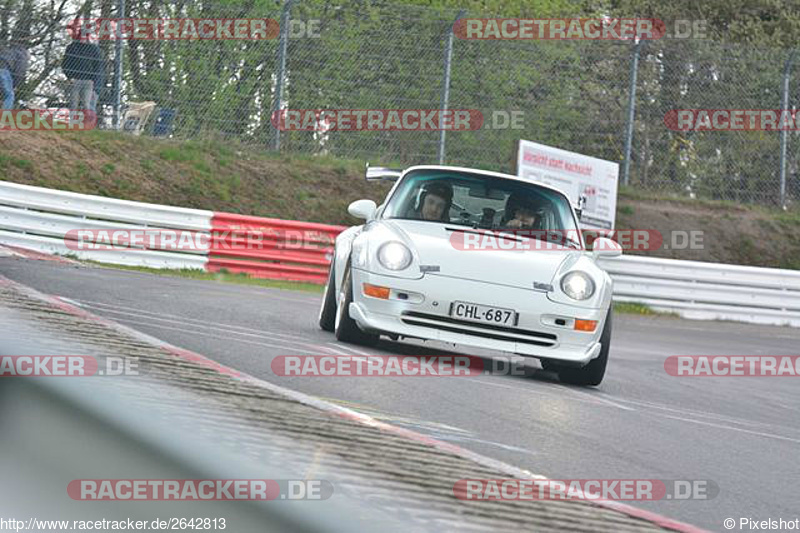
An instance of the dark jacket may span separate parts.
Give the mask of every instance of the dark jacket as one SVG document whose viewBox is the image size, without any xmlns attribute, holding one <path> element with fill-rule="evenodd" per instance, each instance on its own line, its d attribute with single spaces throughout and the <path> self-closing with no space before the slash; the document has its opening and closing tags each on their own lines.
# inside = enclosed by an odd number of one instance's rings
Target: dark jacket
<svg viewBox="0 0 800 533">
<path fill-rule="evenodd" d="M 74 80 L 90 80 L 94 82 L 95 90 L 98 94 L 104 82 L 105 69 L 105 65 L 99 45 L 87 42 L 74 41 L 67 46 L 62 65 L 62 69 L 67 78 Z"/>
<path fill-rule="evenodd" d="M 22 45 L 16 44 L 8 47 L 0 51 L 0 69 L 7 69 L 12 73 L 14 87 L 16 88 L 23 84 L 25 80 L 30 58 L 28 51 Z"/>
</svg>

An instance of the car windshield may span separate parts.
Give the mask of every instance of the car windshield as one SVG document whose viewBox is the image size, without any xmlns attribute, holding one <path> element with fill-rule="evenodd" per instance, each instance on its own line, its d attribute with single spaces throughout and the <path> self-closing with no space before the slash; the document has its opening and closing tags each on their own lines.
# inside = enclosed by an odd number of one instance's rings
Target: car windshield
<svg viewBox="0 0 800 533">
<path fill-rule="evenodd" d="M 385 207 L 382 218 L 417 220 L 443 224 L 466 226 L 475 229 L 511 231 L 520 235 L 559 240 L 567 245 L 581 247 L 578 232 L 567 198 L 560 193 L 533 183 L 472 173 L 440 169 L 421 169 L 407 174 L 398 185 Z"/>
</svg>

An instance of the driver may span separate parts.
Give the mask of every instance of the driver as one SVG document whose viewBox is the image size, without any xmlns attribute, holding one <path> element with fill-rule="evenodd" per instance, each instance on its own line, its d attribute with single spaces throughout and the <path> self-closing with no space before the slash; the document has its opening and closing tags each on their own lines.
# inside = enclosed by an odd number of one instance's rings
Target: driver
<svg viewBox="0 0 800 533">
<path fill-rule="evenodd" d="M 436 221 L 448 221 L 448 214 L 452 204 L 453 192 L 452 188 L 449 184 L 442 182 L 432 182 L 423 187 L 418 210 L 417 216 L 423 220 Z"/>
<path fill-rule="evenodd" d="M 539 229 L 541 218 L 541 210 L 543 207 L 539 201 L 526 194 L 517 192 L 511 194 L 506 202 L 505 217 L 506 221 L 505 226 L 511 229 Z"/>
</svg>

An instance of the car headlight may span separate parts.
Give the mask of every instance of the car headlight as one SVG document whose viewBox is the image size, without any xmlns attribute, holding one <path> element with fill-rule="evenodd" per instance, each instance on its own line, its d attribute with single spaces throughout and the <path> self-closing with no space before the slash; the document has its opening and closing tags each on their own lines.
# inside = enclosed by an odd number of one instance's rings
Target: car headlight
<svg viewBox="0 0 800 533">
<path fill-rule="evenodd" d="M 561 280 L 561 287 L 566 295 L 575 300 L 585 300 L 590 298 L 595 292 L 595 285 L 592 279 L 586 273 L 579 271 L 575 271 L 567 274 Z"/>
<path fill-rule="evenodd" d="M 398 271 L 406 268 L 412 263 L 412 255 L 408 247 L 401 243 L 396 241 L 392 241 L 384 244 L 380 247 L 377 253 L 378 260 L 382 266 L 389 270 Z"/>
</svg>

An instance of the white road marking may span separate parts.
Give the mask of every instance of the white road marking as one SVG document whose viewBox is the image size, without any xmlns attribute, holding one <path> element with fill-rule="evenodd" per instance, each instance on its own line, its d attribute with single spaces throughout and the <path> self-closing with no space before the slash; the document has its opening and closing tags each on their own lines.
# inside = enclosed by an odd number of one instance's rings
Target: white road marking
<svg viewBox="0 0 800 533">
<path fill-rule="evenodd" d="M 110 306 L 103 308 L 93 305 L 84 305 L 83 307 L 94 309 L 114 315 L 128 317 L 141 318 L 145 320 L 170 323 L 188 327 L 196 328 L 200 327 L 204 330 L 214 330 L 223 332 L 233 336 L 228 338 L 235 338 L 235 336 L 242 336 L 258 338 L 282 342 L 295 346 L 293 350 L 301 349 L 306 352 L 309 348 L 333 351 L 329 348 L 313 343 L 313 339 L 304 337 L 283 338 L 288 336 L 276 334 L 259 332 L 260 333 L 251 333 L 248 331 L 258 331 L 249 328 L 231 327 L 223 324 L 222 327 L 211 325 L 207 323 L 191 319 L 187 320 L 179 320 L 168 318 L 163 318 L 154 313 L 144 312 L 132 313 L 117 310 Z M 155 325 L 150 322 L 143 322 L 139 321 L 138 324 L 146 324 Z M 298 342 L 297 339 L 302 339 L 309 342 Z M 235 328 L 241 330 L 236 332 Z M 175 316 L 173 315 L 163 315 L 166 316 Z M 129 321 L 126 317 L 124 320 Z"/>
<path fill-rule="evenodd" d="M 211 337 L 219 339 L 219 334 L 215 333 L 210 333 L 189 329 L 180 328 L 158 324 L 150 322 L 138 321 L 126 319 L 125 324 L 133 324 L 144 325 L 161 329 L 176 331 Z M 275 344 L 247 340 L 234 337 L 230 337 L 225 340 L 273 348 L 283 350 L 288 350 L 288 353 L 297 351 L 297 347 L 291 346 L 286 346 Z"/>
<path fill-rule="evenodd" d="M 328 345 L 337 347 L 335 349 L 348 351 L 355 354 L 367 356 L 372 355 L 376 355 L 373 353 L 365 352 L 354 348 L 348 345 L 342 344 L 328 343 Z"/>
<path fill-rule="evenodd" d="M 399 426 L 411 428 L 437 439 L 454 442 L 468 442 L 489 445 L 510 451 L 534 455 L 538 453 L 528 449 L 499 442 L 481 439 L 476 437 L 474 432 L 446 424 L 402 416 L 383 413 L 374 408 L 353 402 L 328 398 L 323 399 L 358 411 L 384 422 Z"/>
<path fill-rule="evenodd" d="M 351 354 L 342 350 L 336 345 L 331 343 L 327 343 L 325 347 L 328 350 L 332 352 L 337 355 L 349 356 L 353 354 Z"/>
<path fill-rule="evenodd" d="M 576 389 L 563 386 L 562 385 L 561 389 L 567 390 L 571 393 L 588 398 L 597 402 L 605 403 L 611 406 L 616 407 L 623 410 L 631 411 L 635 411 L 636 409 L 626 406 L 620 404 L 603 397 L 598 393 L 589 393 Z"/>
<path fill-rule="evenodd" d="M 459 378 L 462 380 L 478 383 L 482 385 L 486 385 L 508 389 L 520 392 L 528 392 L 553 398 L 560 400 L 571 400 L 584 403 L 588 403 L 596 406 L 609 405 L 624 410 L 634 410 L 611 402 L 604 402 L 592 401 L 591 398 L 584 399 L 583 397 L 566 397 L 562 394 L 553 393 L 540 390 L 536 388 L 528 387 L 513 386 L 488 380 L 482 380 L 471 378 Z M 566 388 L 557 384 L 553 389 L 557 389 L 562 391 Z M 537 386 L 543 383 L 536 383 Z"/>
<path fill-rule="evenodd" d="M 58 299 L 64 302 L 74 306 L 76 307 L 83 308 L 84 306 L 79 301 L 73 300 L 72 299 L 60 296 L 57 296 Z"/>
<path fill-rule="evenodd" d="M 775 426 L 772 424 L 738 419 L 724 415 L 695 410 L 671 407 L 653 403 L 622 398 L 618 398 L 618 401 L 641 406 L 647 408 L 658 410 L 669 411 L 689 416 L 704 418 L 714 419 L 719 421 L 743 425 L 758 426 Z"/>
<path fill-rule="evenodd" d="M 161 319 L 175 319 L 186 324 L 193 323 L 197 325 L 205 327 L 209 326 L 209 322 L 202 320 L 189 318 L 177 315 L 166 313 L 156 313 L 138 308 L 116 305 L 110 305 L 98 302 L 84 300 L 78 302 L 76 305 L 114 311 L 119 310 L 136 312 L 136 316 L 147 315 Z M 216 323 L 220 326 L 233 330 L 238 330 L 249 333 L 262 334 L 266 334 L 277 337 L 284 337 L 291 340 L 298 339 L 297 335 L 266 331 L 242 326 L 220 323 Z"/>
<path fill-rule="evenodd" d="M 717 428 L 730 430 L 774 439 L 779 440 L 783 440 L 796 443 L 800 443 L 800 439 L 797 439 L 789 437 L 740 428 L 713 423 L 706 421 L 690 419 L 663 414 L 662 416 L 672 419 L 684 421 Z"/>
</svg>

